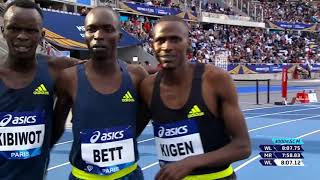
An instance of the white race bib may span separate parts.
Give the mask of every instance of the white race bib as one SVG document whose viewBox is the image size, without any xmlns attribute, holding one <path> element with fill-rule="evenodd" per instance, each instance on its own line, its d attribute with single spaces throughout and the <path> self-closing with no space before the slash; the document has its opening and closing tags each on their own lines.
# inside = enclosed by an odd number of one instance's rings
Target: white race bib
<svg viewBox="0 0 320 180">
<path fill-rule="evenodd" d="M 81 153 L 83 161 L 87 162 L 87 167 L 85 170 L 91 173 L 104 175 L 108 175 L 130 166 L 135 162 L 135 157 L 133 136 L 132 127 L 116 127 L 118 128 L 104 129 L 93 129 L 85 130 L 80 132 L 81 140 Z"/>
<path fill-rule="evenodd" d="M 39 112 L 10 112 L 6 113 L 0 112 L 0 155 L 8 159 L 26 159 L 37 156 L 41 154 L 41 148 L 44 140 L 45 132 L 45 126 L 44 121 L 43 114 Z"/>
<path fill-rule="evenodd" d="M 183 120 L 185 121 L 180 121 L 172 123 L 163 124 L 159 124 L 153 123 L 156 146 L 158 158 L 162 163 L 173 162 L 178 161 L 190 156 L 197 155 L 205 153 L 204 152 L 200 136 L 197 125 L 195 120 Z"/>
</svg>

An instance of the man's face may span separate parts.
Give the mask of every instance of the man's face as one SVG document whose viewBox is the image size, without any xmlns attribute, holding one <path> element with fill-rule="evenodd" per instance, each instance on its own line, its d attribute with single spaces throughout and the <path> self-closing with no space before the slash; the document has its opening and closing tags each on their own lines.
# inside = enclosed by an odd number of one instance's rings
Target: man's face
<svg viewBox="0 0 320 180">
<path fill-rule="evenodd" d="M 36 9 L 30 9 L 11 6 L 4 16 L 4 26 L 3 35 L 7 42 L 9 50 L 9 55 L 20 58 L 33 58 L 36 52 L 37 47 L 42 38 L 42 19 L 40 15 Z"/>
<path fill-rule="evenodd" d="M 154 29 L 153 36 L 153 41 L 152 46 L 154 50 L 157 60 L 161 63 L 163 68 L 173 68 L 177 67 L 181 64 L 186 60 L 187 49 L 190 44 L 188 38 L 188 31 L 186 27 L 183 23 L 179 22 L 164 21 L 157 24 Z"/>
<path fill-rule="evenodd" d="M 116 52 L 117 45 L 120 38 L 120 32 L 118 28 L 118 24 L 119 22 L 115 15 L 112 12 L 105 9 L 96 9 L 89 13 L 86 18 L 85 25 L 85 37 L 87 45 L 89 49 L 90 53 L 98 59 L 104 59 L 109 57 Z"/>
</svg>

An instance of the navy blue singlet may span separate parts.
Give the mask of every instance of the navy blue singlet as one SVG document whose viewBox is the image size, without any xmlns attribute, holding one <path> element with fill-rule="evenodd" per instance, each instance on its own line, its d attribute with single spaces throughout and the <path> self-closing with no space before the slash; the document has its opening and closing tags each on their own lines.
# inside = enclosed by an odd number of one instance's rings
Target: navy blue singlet
<svg viewBox="0 0 320 180">
<path fill-rule="evenodd" d="M 48 63 L 44 56 L 37 55 L 37 71 L 34 79 L 30 85 L 20 89 L 13 89 L 6 87 L 2 80 L 0 80 L 0 180 L 40 180 L 44 178 L 49 158 L 49 148 L 52 124 L 53 106 L 53 81 L 48 70 Z"/>
<path fill-rule="evenodd" d="M 85 65 L 79 65 L 77 68 L 78 83 L 75 102 L 73 108 L 73 135 L 74 139 L 69 159 L 72 165 L 78 169 L 90 174 L 105 175 L 110 175 L 125 168 L 129 167 L 138 161 L 138 157 L 136 137 L 136 117 L 138 105 L 137 100 L 137 93 L 125 65 L 120 64 L 122 72 L 122 78 L 120 87 L 116 92 L 109 94 L 102 94 L 98 92 L 92 87 L 85 74 Z"/>
<path fill-rule="evenodd" d="M 189 156 L 203 154 L 221 148 L 230 142 L 230 138 L 227 133 L 222 119 L 219 118 L 210 112 L 204 101 L 202 94 L 202 75 L 204 71 L 204 64 L 196 64 L 195 71 L 194 69 L 191 92 L 185 105 L 180 109 L 170 109 L 164 104 L 160 96 L 160 83 L 162 76 L 162 71 L 157 74 L 154 86 L 150 109 L 152 115 L 156 145 L 159 160 L 161 166 L 167 163 L 178 161 Z M 197 169 L 192 172 L 192 175 L 214 173 L 225 169 L 229 167 L 229 163 L 223 166 L 214 168 L 210 167 L 206 167 Z"/>
</svg>

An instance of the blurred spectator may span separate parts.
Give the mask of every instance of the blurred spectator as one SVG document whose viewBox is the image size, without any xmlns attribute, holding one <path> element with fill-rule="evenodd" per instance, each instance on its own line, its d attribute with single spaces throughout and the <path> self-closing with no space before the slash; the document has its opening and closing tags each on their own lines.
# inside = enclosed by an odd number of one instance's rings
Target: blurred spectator
<svg viewBox="0 0 320 180">
<path fill-rule="evenodd" d="M 179 4 L 176 4 L 170 0 L 121 0 L 119 1 L 126 2 L 137 3 L 141 3 L 146 5 L 156 7 L 171 8 L 180 9 L 180 8 Z"/>
<path fill-rule="evenodd" d="M 219 4 L 220 3 L 210 2 L 209 1 L 205 2 L 203 0 L 202 5 L 202 11 L 204 12 L 208 12 L 220 14 L 232 15 L 236 15 L 237 14 L 233 11 L 231 7 L 224 6 Z"/>
<path fill-rule="evenodd" d="M 263 1 L 262 2 L 262 7 L 264 10 L 264 18 L 271 21 L 299 22 L 306 23 L 317 23 L 318 21 L 318 17 L 319 13 L 318 11 L 318 7 L 313 5 L 310 3 L 306 1 L 283 1 L 269 2 L 265 0 Z"/>
<path fill-rule="evenodd" d="M 86 7 L 83 7 L 81 10 L 80 15 L 82 16 L 86 16 L 90 10 Z"/>
<path fill-rule="evenodd" d="M 190 33 L 191 45 L 192 49 L 189 50 L 188 58 L 190 61 L 204 63 L 213 62 L 219 53 L 227 54 L 229 62 L 234 63 L 274 63 L 278 64 L 283 63 L 304 63 L 307 58 L 319 63 L 320 63 L 320 48 L 318 44 L 320 39 L 319 34 L 311 32 L 285 31 L 267 30 L 269 29 L 242 27 L 238 26 L 211 24 L 205 29 L 200 25 L 196 23 L 194 24 L 189 24 L 191 28 Z M 151 39 L 151 29 L 154 23 L 147 18 L 142 16 L 133 16 L 127 21 L 122 23 L 122 27 L 128 32 L 142 41 L 144 49 L 151 54 L 153 53 L 150 45 Z"/>
</svg>

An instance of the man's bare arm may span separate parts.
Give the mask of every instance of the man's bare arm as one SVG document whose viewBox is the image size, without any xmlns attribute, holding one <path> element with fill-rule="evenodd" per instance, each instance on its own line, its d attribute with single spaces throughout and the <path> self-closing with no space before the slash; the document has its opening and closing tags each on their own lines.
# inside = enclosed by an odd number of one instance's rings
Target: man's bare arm
<svg viewBox="0 0 320 180">
<path fill-rule="evenodd" d="M 137 121 L 137 137 L 140 136 L 140 135 L 148 123 L 150 119 L 151 119 L 150 114 L 146 105 L 143 101 L 142 99 L 142 95 L 140 90 L 142 82 L 148 75 L 147 71 L 141 66 L 135 65 L 134 66 L 130 66 L 129 69 L 134 75 L 134 79 L 136 86 L 137 91 L 139 95 L 137 100 L 139 104 L 138 106 Z"/>
<path fill-rule="evenodd" d="M 50 147 L 52 148 L 58 141 L 64 132 L 65 126 L 66 121 L 70 110 L 72 105 L 71 106 L 72 102 L 71 98 L 59 96 L 57 99 L 54 110 L 52 133 Z"/>
<path fill-rule="evenodd" d="M 72 84 L 68 79 L 68 77 L 66 71 L 61 71 L 59 75 L 57 77 L 56 84 L 55 89 L 56 87 L 56 96 L 57 98 L 56 103 L 54 108 L 53 125 L 51 140 L 51 147 L 53 147 L 55 143 L 59 140 L 63 133 L 65 128 L 65 123 L 73 103 L 72 96 L 71 96 L 69 91 L 71 88 L 71 84 Z"/>
<path fill-rule="evenodd" d="M 194 170 L 198 168 L 205 167 L 216 167 L 223 166 L 248 157 L 251 152 L 249 136 L 247 130 L 244 118 L 238 104 L 237 96 L 235 88 L 229 75 L 225 72 L 220 72 L 218 73 L 210 73 L 208 82 L 211 82 L 210 86 L 214 86 L 215 89 L 220 88 L 215 96 L 219 97 L 221 101 L 221 106 L 222 111 L 221 118 L 224 122 L 227 131 L 231 137 L 231 142 L 223 147 L 213 151 L 204 154 L 192 156 L 186 158 L 180 161 L 173 163 L 167 165 L 160 170 L 156 177 L 157 180 L 162 180 L 181 179 L 190 174 Z"/>
<path fill-rule="evenodd" d="M 53 67 L 52 68 L 60 70 L 66 69 L 76 65 L 82 64 L 88 61 L 86 60 L 81 60 L 74 58 L 70 57 L 58 57 L 48 56 L 49 65 Z"/>
<path fill-rule="evenodd" d="M 217 95 L 221 101 L 221 117 L 224 122 L 227 131 L 231 137 L 231 142 L 225 146 L 215 151 L 214 151 L 201 155 L 193 157 L 197 159 L 196 167 L 213 166 L 221 166 L 232 163 L 239 160 L 247 158 L 251 152 L 251 148 L 249 136 L 246 124 L 242 113 L 238 103 L 238 99 L 235 87 L 230 76 L 225 72 L 221 70 L 217 70 L 221 72 L 215 73 L 210 75 L 215 76 L 208 79 L 215 80 L 214 87 L 218 88 Z"/>
</svg>

